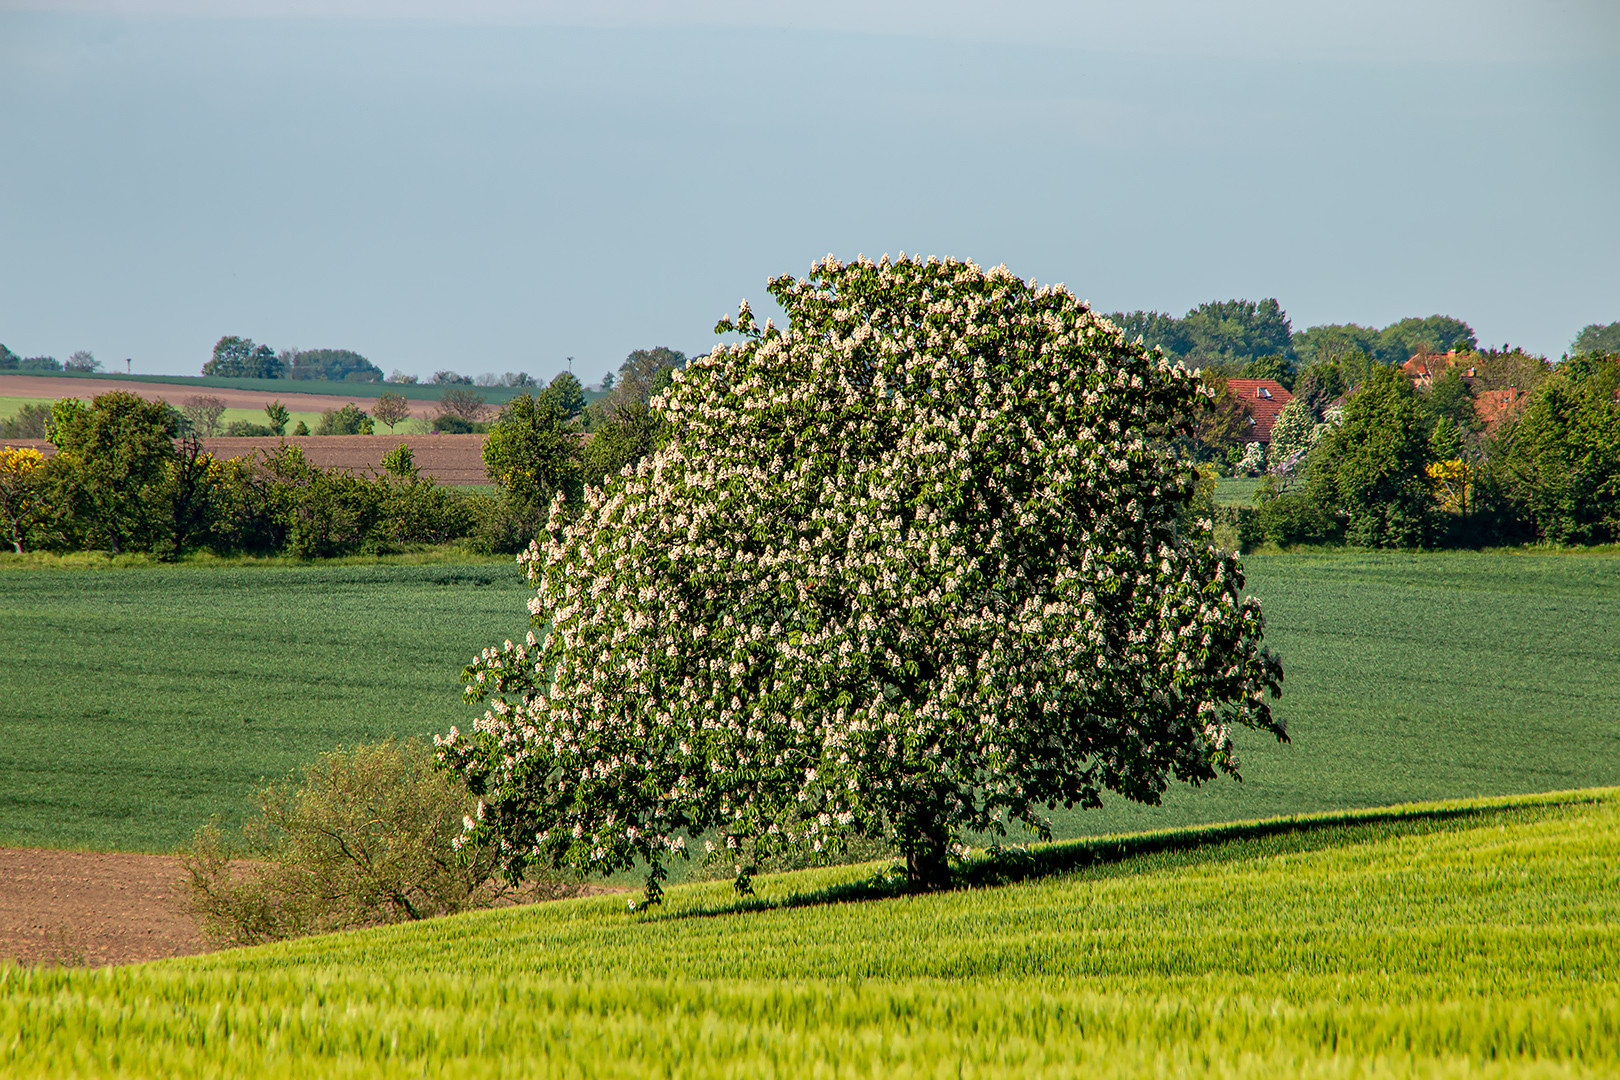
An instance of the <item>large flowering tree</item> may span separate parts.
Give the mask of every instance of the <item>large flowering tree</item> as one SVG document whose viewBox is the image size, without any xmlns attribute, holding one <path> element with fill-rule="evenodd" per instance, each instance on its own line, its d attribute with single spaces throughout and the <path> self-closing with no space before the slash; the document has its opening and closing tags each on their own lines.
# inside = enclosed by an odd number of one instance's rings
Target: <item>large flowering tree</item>
<svg viewBox="0 0 1620 1080">
<path fill-rule="evenodd" d="M 486 650 L 465 670 L 468 700 L 488 703 L 472 730 L 437 739 L 439 760 L 461 771 L 484 802 L 470 834 L 504 840 L 513 875 L 532 862 L 607 873 L 645 863 L 651 899 L 668 861 L 698 835 L 739 867 L 796 848 L 819 853 L 857 836 L 887 838 L 903 851 L 914 883 L 943 884 L 950 850 L 965 834 L 1000 833 L 1013 821 L 1044 834 L 1054 805 L 1095 807 L 1106 789 L 1152 804 L 1173 780 L 1198 783 L 1235 770 L 1234 726 L 1284 733 L 1265 700 L 1282 678 L 1236 560 L 1213 547 L 1209 522 L 1187 513 L 1195 477 L 1174 449 L 1202 392 L 1195 374 L 1132 342 L 1061 287 L 1041 287 L 968 262 L 910 259 L 842 264 L 829 256 L 804 279 L 775 278 L 768 287 L 788 316 L 787 328 L 757 324 L 747 305 L 718 328 L 742 336 L 679 372 L 659 403 L 672 434 L 667 444 L 571 507 L 554 502 L 548 535 L 522 556 L 537 591 L 529 607 L 542 636 Z"/>
</svg>

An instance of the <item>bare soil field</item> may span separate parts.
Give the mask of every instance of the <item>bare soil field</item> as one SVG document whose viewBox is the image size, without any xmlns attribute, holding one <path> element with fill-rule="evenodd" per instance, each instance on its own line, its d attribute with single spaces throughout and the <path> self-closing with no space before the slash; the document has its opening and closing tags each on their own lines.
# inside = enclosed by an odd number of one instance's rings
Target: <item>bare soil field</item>
<svg viewBox="0 0 1620 1080">
<path fill-rule="evenodd" d="M 183 889 L 186 874 L 178 856 L 25 848 L 0 848 L 0 964 L 11 963 L 92 966 L 132 963 L 211 951 L 186 904 Z M 629 886 L 590 882 L 562 890 L 561 896 L 629 892 Z M 553 895 L 526 884 L 516 895 L 498 904 L 542 902 Z"/>
<path fill-rule="evenodd" d="M 32 375 L 0 375 L 0 396 L 51 399 L 74 397 L 82 399 L 117 390 L 128 391 L 148 400 L 163 400 L 178 408 L 186 398 L 194 396 L 212 396 L 224 400 L 227 408 L 259 410 L 273 400 L 279 400 L 292 412 L 322 412 L 328 409 L 337 409 L 351 402 L 369 410 L 370 404 L 388 387 L 384 384 L 356 384 L 354 395 L 344 396 L 302 393 L 291 391 L 270 393 L 261 391 L 128 381 L 98 380 L 93 381 Z M 431 403 L 413 402 L 413 415 L 425 415 L 432 407 Z"/>
<path fill-rule="evenodd" d="M 96 966 L 143 961 L 207 951 L 207 945 L 186 908 L 180 889 L 185 876 L 178 857 L 158 855 L 0 848 L 0 961 Z"/>
<path fill-rule="evenodd" d="M 382 458 L 402 443 L 410 447 L 419 472 L 447 485 L 476 485 L 489 483 L 482 458 L 484 435 L 402 433 L 346 436 L 287 436 L 285 442 L 301 447 L 309 463 L 324 468 L 346 468 L 360 473 L 370 469 L 380 470 Z M 261 452 L 273 452 L 282 440 L 264 437 L 215 437 L 202 439 L 203 448 L 219 459 L 256 456 Z M 56 452 L 48 440 L 11 439 L 4 445 L 37 448 L 48 457 Z"/>
</svg>

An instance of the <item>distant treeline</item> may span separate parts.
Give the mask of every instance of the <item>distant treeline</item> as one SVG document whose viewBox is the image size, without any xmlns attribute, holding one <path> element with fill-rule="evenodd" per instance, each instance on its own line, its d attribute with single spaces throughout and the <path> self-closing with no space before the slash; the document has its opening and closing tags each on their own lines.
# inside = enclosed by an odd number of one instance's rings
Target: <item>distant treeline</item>
<svg viewBox="0 0 1620 1080">
<path fill-rule="evenodd" d="M 1263 542 L 1286 545 L 1346 542 L 1371 547 L 1492 546 L 1534 542 L 1581 545 L 1620 543 L 1620 353 L 1585 352 L 1554 365 L 1520 350 L 1447 351 L 1398 366 L 1369 363 L 1364 353 L 1308 366 L 1296 384 L 1296 395 L 1274 419 L 1268 445 L 1248 443 L 1237 469 L 1263 475 L 1254 507 L 1226 512 L 1245 546 Z"/>
<path fill-rule="evenodd" d="M 201 449 L 197 416 L 120 390 L 97 396 L 89 404 L 72 398 L 26 408 L 19 420 L 58 449 L 50 459 L 33 448 L 0 449 L 0 539 L 14 550 L 150 552 L 168 560 L 198 549 L 224 554 L 277 554 L 313 558 L 458 542 L 481 553 L 519 552 L 540 532 L 554 494 L 576 499 L 585 484 L 597 484 L 652 450 L 664 436 L 663 422 L 647 403 L 686 359 L 677 351 L 661 348 L 630 353 L 611 392 L 586 407 L 577 381 L 565 373 L 539 393 L 518 395 L 488 425 L 483 459 L 495 493 L 446 488 L 418 472 L 409 449 L 401 444 L 368 474 L 312 466 L 297 446 L 282 441 L 240 458 L 218 459 Z M 352 405 L 328 413 L 332 429 L 369 428 L 369 416 Z M 446 395 L 474 409 L 483 406 L 466 387 L 450 387 Z M 284 430 L 288 415 L 266 417 Z"/>
</svg>

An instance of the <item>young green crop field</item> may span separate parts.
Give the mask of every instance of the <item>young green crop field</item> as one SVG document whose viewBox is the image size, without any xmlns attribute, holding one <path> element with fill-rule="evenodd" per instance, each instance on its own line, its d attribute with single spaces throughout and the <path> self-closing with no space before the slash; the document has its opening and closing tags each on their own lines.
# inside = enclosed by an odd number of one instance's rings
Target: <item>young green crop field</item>
<svg viewBox="0 0 1620 1080">
<path fill-rule="evenodd" d="M 867 866 L 759 878 L 759 898 L 739 901 L 723 885 L 672 887 L 664 908 L 633 916 L 617 896 L 542 904 L 125 968 L 0 968 L 0 1073 L 8 1076 L 683 1077 L 1609 1077 L 1620 1071 L 1620 790 L 1551 798 L 1442 806 L 1063 845 L 1041 851 L 1042 871 L 1015 884 L 896 896 Z"/>
<path fill-rule="evenodd" d="M 285 773 L 339 743 L 442 731 L 472 715 L 459 699 L 459 669 L 479 648 L 526 632 L 525 587 L 511 562 L 480 565 L 208 565 L 50 568 L 0 560 L 0 843 L 166 851 L 182 844 L 211 813 L 240 814 L 250 784 Z M 1054 814 L 1058 835 L 1074 836 L 1434 799 L 1620 784 L 1620 554 L 1330 552 L 1247 556 L 1249 584 L 1267 611 L 1267 640 L 1284 657 L 1285 694 L 1276 707 L 1290 722 L 1293 741 L 1283 746 L 1249 732 L 1240 743 L 1244 781 L 1172 790 L 1157 809 L 1115 802 L 1096 812 Z"/>
<path fill-rule="evenodd" d="M 459 671 L 479 647 L 527 631 L 523 583 L 513 562 L 476 565 L 326 565 L 206 566 L 0 570 L 0 729 L 0 843 L 159 851 L 173 850 L 213 813 L 240 814 L 249 787 L 265 777 L 277 778 L 340 743 L 440 731 L 465 718 L 459 695 Z"/>
</svg>

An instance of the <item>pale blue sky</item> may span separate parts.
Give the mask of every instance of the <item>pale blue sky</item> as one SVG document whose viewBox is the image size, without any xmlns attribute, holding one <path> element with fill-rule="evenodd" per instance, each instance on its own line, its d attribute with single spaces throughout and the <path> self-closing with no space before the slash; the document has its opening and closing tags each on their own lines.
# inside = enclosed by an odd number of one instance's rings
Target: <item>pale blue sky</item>
<svg viewBox="0 0 1620 1080">
<path fill-rule="evenodd" d="M 242 334 L 277 347 L 353 347 L 387 370 L 527 371 L 548 379 L 570 354 L 589 383 L 641 346 L 707 350 L 713 323 L 777 272 L 803 273 L 819 254 L 918 252 L 967 257 L 1068 286 L 1103 310 L 1144 307 L 1180 313 L 1204 299 L 1279 297 L 1296 326 L 1444 313 L 1467 319 L 1484 339 L 1559 355 L 1582 324 L 1620 320 L 1620 7 L 1609 3 L 1026 3 L 599 3 L 298 0 L 0 3 L 0 342 L 25 355 L 86 349 L 142 372 L 196 373 L 221 334 Z"/>
</svg>

